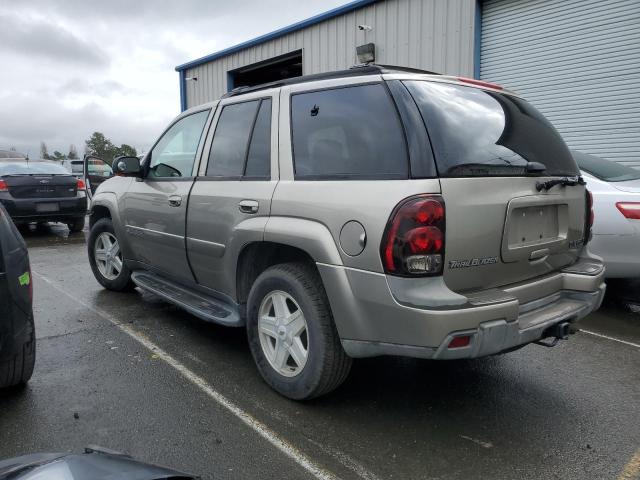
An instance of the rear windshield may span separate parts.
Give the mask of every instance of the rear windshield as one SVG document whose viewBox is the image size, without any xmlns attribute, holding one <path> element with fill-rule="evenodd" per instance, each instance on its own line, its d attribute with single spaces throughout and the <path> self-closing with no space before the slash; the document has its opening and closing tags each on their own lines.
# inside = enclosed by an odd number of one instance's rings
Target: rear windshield
<svg viewBox="0 0 640 480">
<path fill-rule="evenodd" d="M 0 162 L 0 176 L 11 175 L 29 175 L 36 174 L 59 175 L 69 175 L 69 172 L 62 166 L 54 163 L 46 162 L 25 162 Z"/>
<path fill-rule="evenodd" d="M 578 164 L 581 169 L 602 180 L 609 182 L 620 182 L 640 179 L 640 171 L 619 163 L 607 160 L 591 155 L 586 154 L 581 152 L 573 151 L 573 155 Z"/>
<path fill-rule="evenodd" d="M 545 175 L 578 175 L 578 168 L 566 145 L 554 127 L 533 107 L 524 100 L 510 95 L 459 85 L 422 81 L 406 81 L 406 86 L 417 103 L 428 129 L 435 155 L 440 177 L 491 176 L 526 176 L 528 162 L 540 162 L 546 167 Z"/>
</svg>

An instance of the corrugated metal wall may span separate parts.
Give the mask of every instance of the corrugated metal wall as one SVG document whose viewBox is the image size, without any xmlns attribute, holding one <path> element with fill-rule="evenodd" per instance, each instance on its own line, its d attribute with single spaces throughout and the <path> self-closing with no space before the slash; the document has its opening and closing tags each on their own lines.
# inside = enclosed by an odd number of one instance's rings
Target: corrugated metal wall
<svg viewBox="0 0 640 480">
<path fill-rule="evenodd" d="M 214 100 L 227 91 L 227 71 L 248 65 L 303 48 L 303 75 L 347 68 L 357 63 L 355 46 L 374 41 L 376 48 L 376 62 L 383 64 L 395 64 L 466 76 L 473 76 L 473 56 L 475 0 L 386 0 L 362 8 L 253 47 L 187 70 L 186 77 L 198 77 L 198 82 L 186 81 L 187 107 Z M 358 30 L 360 24 L 370 25 L 373 29 L 367 32 Z"/>
<path fill-rule="evenodd" d="M 640 0 L 490 0 L 482 4 L 481 78 L 502 84 L 524 96 L 547 116 L 563 135 L 570 147 L 634 166 L 640 166 Z"/>
</svg>

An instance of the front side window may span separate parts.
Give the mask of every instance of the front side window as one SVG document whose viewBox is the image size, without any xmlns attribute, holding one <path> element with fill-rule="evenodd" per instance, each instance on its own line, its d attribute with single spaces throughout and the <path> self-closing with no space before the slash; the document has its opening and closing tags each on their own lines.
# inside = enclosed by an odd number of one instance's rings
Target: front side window
<svg viewBox="0 0 640 480">
<path fill-rule="evenodd" d="M 409 173 L 407 148 L 400 120 L 391 98 L 382 83 L 332 89 L 292 95 L 291 118 L 295 175 L 299 179 L 364 178 L 372 179 L 395 178 L 407 178 Z"/>
<path fill-rule="evenodd" d="M 542 163 L 548 175 L 578 175 L 577 166 L 563 140 L 551 124 L 532 106 L 522 99 L 511 95 L 460 85 L 423 81 L 406 81 L 405 84 L 416 102 L 426 124 L 435 154 L 440 177 L 495 176 L 521 176 L 527 174 L 528 161 Z"/>
<path fill-rule="evenodd" d="M 149 177 L 161 178 L 166 177 L 191 177 L 197 150 L 206 120 L 209 114 L 209 109 L 185 117 L 176 122 L 162 137 L 150 153 L 151 160 L 149 170 Z"/>
</svg>

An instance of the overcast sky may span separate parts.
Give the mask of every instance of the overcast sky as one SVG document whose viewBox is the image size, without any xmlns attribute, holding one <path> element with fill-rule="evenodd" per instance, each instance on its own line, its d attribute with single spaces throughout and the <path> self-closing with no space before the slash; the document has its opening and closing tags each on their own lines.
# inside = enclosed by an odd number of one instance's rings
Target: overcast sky
<svg viewBox="0 0 640 480">
<path fill-rule="evenodd" d="M 0 0 L 0 149 L 13 147 L 34 157 L 39 156 L 39 141 L 45 141 L 51 154 L 55 149 L 67 154 L 70 144 L 75 144 L 81 154 L 84 149 L 84 142 L 93 131 L 101 131 L 116 144 L 130 144 L 141 150 L 146 150 L 170 120 L 179 113 L 179 86 L 176 65 L 211 53 L 344 4 L 347 0 L 185 0 L 32 0 L 27 2 Z"/>
</svg>

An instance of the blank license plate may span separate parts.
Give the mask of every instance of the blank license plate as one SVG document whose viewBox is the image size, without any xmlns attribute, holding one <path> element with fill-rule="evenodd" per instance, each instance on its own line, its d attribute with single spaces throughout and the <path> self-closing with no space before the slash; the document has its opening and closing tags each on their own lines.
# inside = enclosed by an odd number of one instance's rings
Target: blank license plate
<svg viewBox="0 0 640 480">
<path fill-rule="evenodd" d="M 59 204 L 57 203 L 38 203 L 40 204 L 36 204 L 36 211 L 39 212 L 55 212 L 59 211 Z"/>
</svg>

